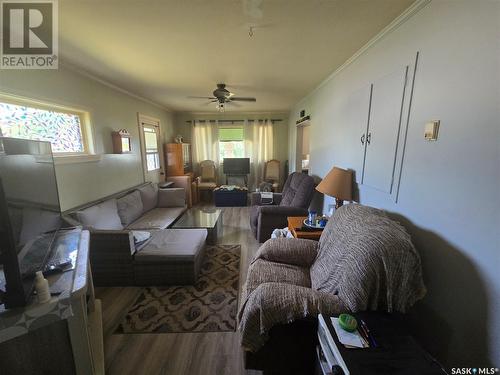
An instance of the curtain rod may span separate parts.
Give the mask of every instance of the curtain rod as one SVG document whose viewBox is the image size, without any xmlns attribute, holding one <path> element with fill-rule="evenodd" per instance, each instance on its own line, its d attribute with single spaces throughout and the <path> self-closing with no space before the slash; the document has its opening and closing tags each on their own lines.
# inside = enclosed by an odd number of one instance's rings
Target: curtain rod
<svg viewBox="0 0 500 375">
<path fill-rule="evenodd" d="M 186 123 L 192 123 L 196 121 L 201 122 L 210 122 L 229 123 L 241 122 L 250 121 L 264 121 L 268 119 L 260 119 L 240 120 L 232 120 L 222 119 L 220 120 L 186 120 Z M 270 119 L 271 122 L 279 122 L 284 121 L 281 119 Z"/>
</svg>

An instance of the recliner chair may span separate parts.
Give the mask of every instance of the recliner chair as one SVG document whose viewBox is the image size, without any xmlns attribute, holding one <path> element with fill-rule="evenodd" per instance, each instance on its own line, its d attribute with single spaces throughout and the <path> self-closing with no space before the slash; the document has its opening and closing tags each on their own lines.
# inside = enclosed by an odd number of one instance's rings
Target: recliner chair
<svg viewBox="0 0 500 375">
<path fill-rule="evenodd" d="M 252 206 L 250 221 L 251 228 L 256 238 L 259 242 L 263 242 L 270 238 L 273 230 L 277 228 L 283 228 L 287 226 L 287 216 L 307 216 L 308 212 L 308 208 L 314 193 L 314 179 L 310 176 L 297 172 L 293 172 L 287 179 L 284 185 L 282 193 L 273 193 L 273 204 L 269 205 L 261 205 L 261 197 L 260 193 L 253 193 L 251 197 Z"/>
</svg>

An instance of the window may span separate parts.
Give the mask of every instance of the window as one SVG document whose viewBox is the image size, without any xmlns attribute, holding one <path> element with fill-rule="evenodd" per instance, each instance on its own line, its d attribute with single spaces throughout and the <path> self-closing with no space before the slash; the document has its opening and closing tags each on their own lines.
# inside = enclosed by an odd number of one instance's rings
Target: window
<svg viewBox="0 0 500 375">
<path fill-rule="evenodd" d="M 0 101 L 0 130 L 2 136 L 37 140 L 50 141 L 52 145 L 52 152 L 62 154 L 81 154 L 89 152 L 85 138 L 82 121 L 83 113 L 45 108 L 37 108 L 21 104 L 13 104 Z"/>
<path fill-rule="evenodd" d="M 245 156 L 244 139 L 244 127 L 220 127 L 219 130 L 219 155 L 221 162 L 225 158 L 242 158 Z"/>
<path fill-rule="evenodd" d="M 157 129 L 155 126 L 151 126 L 143 125 L 144 137 L 144 141 L 146 158 L 147 172 L 160 169 L 160 158 L 158 146 Z"/>
</svg>

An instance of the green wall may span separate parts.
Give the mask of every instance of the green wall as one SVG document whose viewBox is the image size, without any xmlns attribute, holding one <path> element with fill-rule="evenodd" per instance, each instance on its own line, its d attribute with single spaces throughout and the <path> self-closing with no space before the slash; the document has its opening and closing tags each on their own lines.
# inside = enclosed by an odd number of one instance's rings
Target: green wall
<svg viewBox="0 0 500 375">
<path fill-rule="evenodd" d="M 99 161 L 65 164 L 58 164 L 56 168 L 62 210 L 66 210 L 141 183 L 143 178 L 137 118 L 137 112 L 159 119 L 161 124 L 163 139 L 171 139 L 173 132 L 173 115 L 165 109 L 104 84 L 95 79 L 71 69 L 60 66 L 59 70 L 0 70 L 0 93 L 14 95 L 83 110 L 89 113 L 94 142 L 95 152 L 102 155 Z M 126 128 L 132 135 L 132 153 L 127 155 L 112 154 L 111 131 Z"/>
</svg>

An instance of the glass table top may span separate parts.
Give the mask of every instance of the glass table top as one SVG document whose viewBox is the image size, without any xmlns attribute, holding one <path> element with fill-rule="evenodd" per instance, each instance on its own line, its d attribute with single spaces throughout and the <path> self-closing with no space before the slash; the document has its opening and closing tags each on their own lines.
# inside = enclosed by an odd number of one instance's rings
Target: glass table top
<svg viewBox="0 0 500 375">
<path fill-rule="evenodd" d="M 171 228 L 214 228 L 216 225 L 218 220 L 221 213 L 221 209 L 207 209 L 191 208 L 184 213 L 181 217 Z"/>
</svg>

